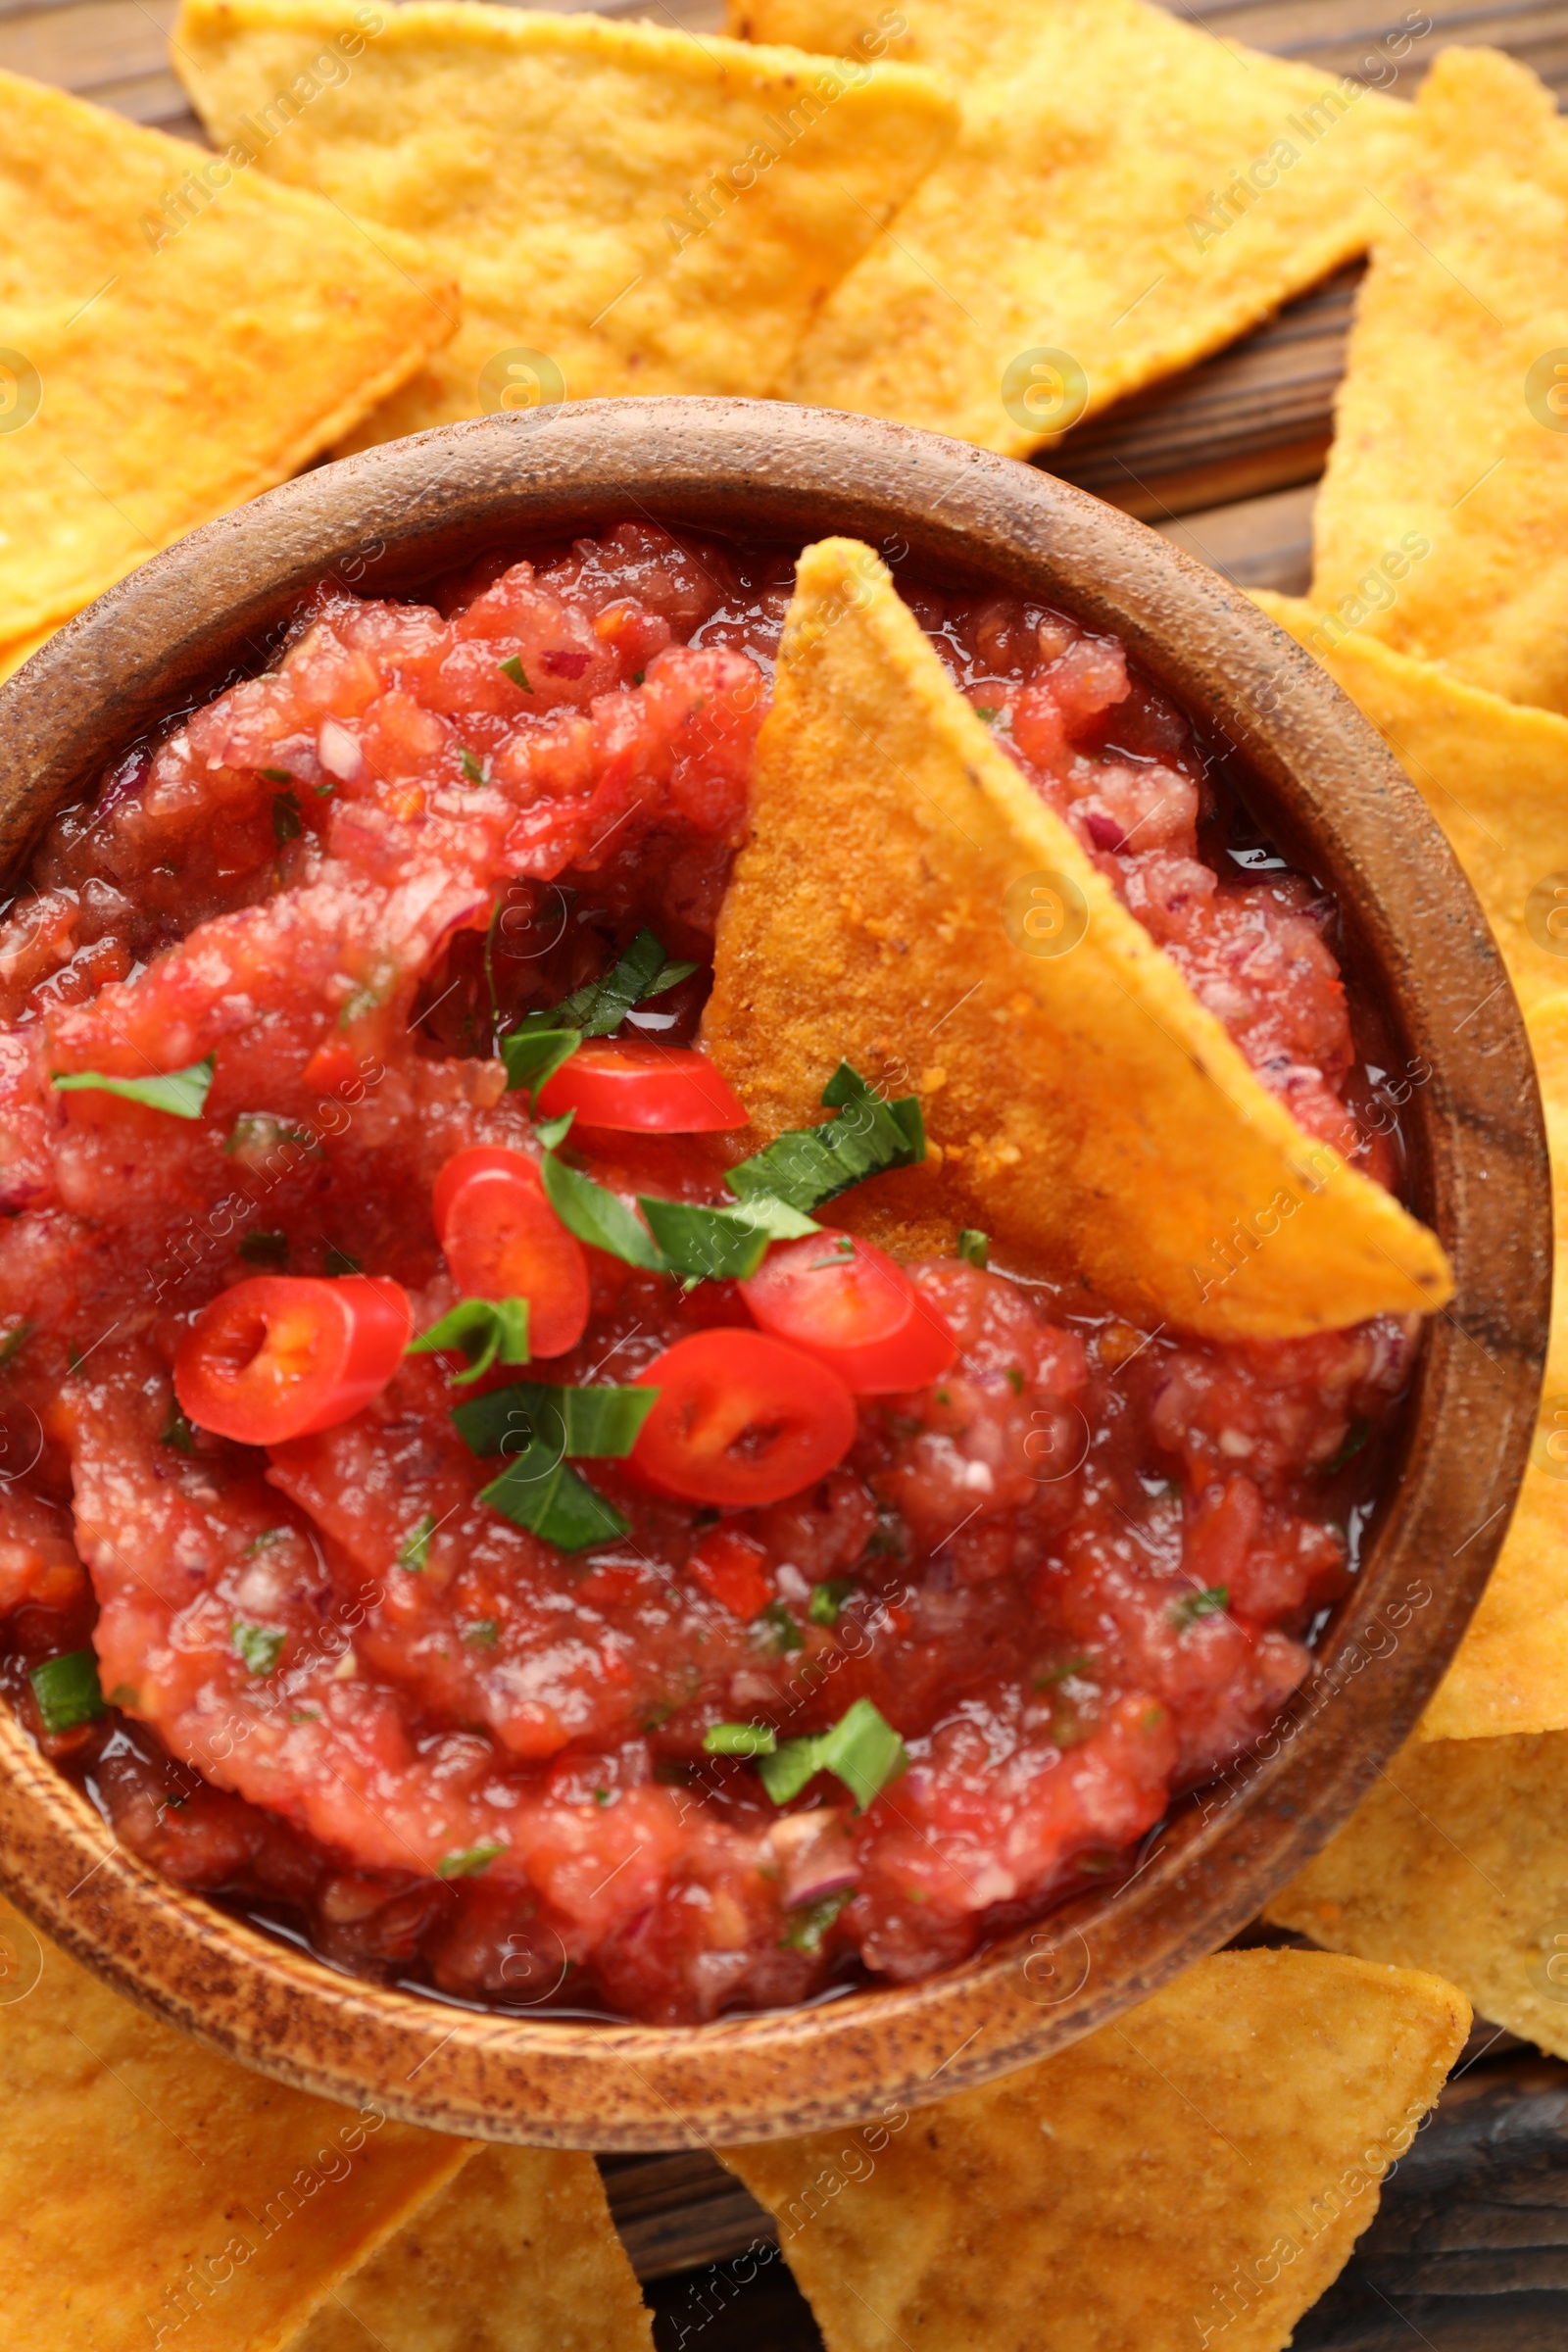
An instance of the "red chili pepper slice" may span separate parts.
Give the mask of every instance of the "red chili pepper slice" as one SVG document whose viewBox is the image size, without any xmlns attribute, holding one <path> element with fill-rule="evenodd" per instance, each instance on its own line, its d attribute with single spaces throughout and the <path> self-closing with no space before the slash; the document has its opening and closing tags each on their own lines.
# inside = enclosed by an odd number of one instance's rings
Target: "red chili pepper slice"
<svg viewBox="0 0 1568 2352">
<path fill-rule="evenodd" d="M 710 1504 L 743 1506 L 780 1500 L 807 1488 L 842 1459 L 856 1436 L 856 1409 L 848 1387 L 817 1360 L 766 1334 L 716 1328 L 680 1339 L 635 1378 L 662 1391 L 633 1449 L 632 1462 L 654 1485 L 668 1494 Z"/>
<path fill-rule="evenodd" d="M 544 1084 L 537 1102 L 542 1115 L 554 1117 L 574 1109 L 583 1124 L 609 1130 L 688 1133 L 729 1131 L 747 1126 L 749 1113 L 707 1055 L 694 1050 L 659 1046 L 656 1042 L 631 1040 L 611 1043 L 587 1042 Z"/>
<path fill-rule="evenodd" d="M 893 1258 L 858 1236 L 826 1230 L 819 1234 L 772 1245 L 757 1275 L 739 1285 L 758 1325 L 829 1365 L 856 1395 L 896 1394 L 924 1388 L 950 1367 L 957 1350 L 951 1330 Z"/>
<path fill-rule="evenodd" d="M 248 1279 L 223 1292 L 201 1313 L 179 1348 L 172 1377 L 180 1408 L 194 1425 L 251 1446 L 270 1446 L 326 1429 L 351 1417 L 380 1392 L 397 1368 L 412 1336 L 413 1314 L 406 1290 L 390 1279 L 354 1276 L 334 1280 L 276 1276 Z"/>
<path fill-rule="evenodd" d="M 522 1152 L 497 1147 L 473 1147 L 458 1153 L 441 1169 L 431 1195 L 434 1220 L 451 1275 L 465 1296 L 495 1299 L 517 1297 L 529 1302 L 529 1351 L 538 1358 L 565 1353 L 581 1338 L 590 1310 L 590 1281 L 586 1251 L 550 1206 L 536 1164 Z"/>
</svg>

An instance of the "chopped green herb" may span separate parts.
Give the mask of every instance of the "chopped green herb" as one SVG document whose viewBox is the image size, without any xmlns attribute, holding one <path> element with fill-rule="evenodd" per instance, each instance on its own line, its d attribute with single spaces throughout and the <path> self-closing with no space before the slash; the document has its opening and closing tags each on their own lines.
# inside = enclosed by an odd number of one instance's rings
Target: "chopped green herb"
<svg viewBox="0 0 1568 2352">
<path fill-rule="evenodd" d="M 636 1004 L 664 992 L 699 968 L 695 963 L 670 961 L 655 934 L 644 927 L 607 974 L 578 988 L 553 1008 L 532 1010 L 501 1044 L 501 1054 L 508 1070 L 509 1091 L 531 1087 L 535 1102 L 539 1091 L 586 1038 L 612 1036 Z"/>
<path fill-rule="evenodd" d="M 597 1787 L 592 1790 L 593 1800 L 602 1807 L 608 1807 L 612 1801 L 612 1793 L 608 1788 Z"/>
<path fill-rule="evenodd" d="M 854 1595 L 858 1588 L 850 1580 L 829 1580 L 812 1586 L 807 1613 L 810 1622 L 827 1627 L 835 1626 L 846 1602 Z"/>
<path fill-rule="evenodd" d="M 752 1631 L 765 1640 L 770 1647 L 778 1654 L 790 1654 L 804 1647 L 804 1637 L 783 1600 L 774 1600 L 763 1609 L 752 1621 Z"/>
<path fill-rule="evenodd" d="M 923 1120 L 917 1097 L 883 1102 L 848 1062 L 842 1062 L 822 1092 L 822 1104 L 839 1113 L 821 1126 L 785 1132 L 760 1153 L 727 1171 L 727 1187 L 743 1200 L 763 1193 L 807 1213 L 876 1173 L 925 1160 Z"/>
<path fill-rule="evenodd" d="M 461 761 L 466 779 L 475 785 L 482 785 L 489 781 L 484 767 L 478 759 L 465 747 L 461 752 Z"/>
<path fill-rule="evenodd" d="M 401 1545 L 396 1556 L 396 1564 L 415 1573 L 422 1572 L 427 1562 L 429 1544 L 437 1524 L 433 1514 L 426 1512 Z"/>
<path fill-rule="evenodd" d="M 812 1220 L 766 1195 L 757 1195 L 738 1207 L 712 1207 L 639 1196 L 639 1205 L 670 1271 L 702 1280 L 746 1279 L 757 1271 L 771 1240 L 794 1238 L 819 1230 Z"/>
<path fill-rule="evenodd" d="M 106 1709 L 94 1651 L 86 1649 L 56 1656 L 29 1670 L 28 1677 L 46 1734 L 59 1735 L 99 1717 Z"/>
<path fill-rule="evenodd" d="M 529 1362 L 529 1307 L 526 1298 L 511 1298 L 499 1300 L 466 1298 L 420 1337 L 410 1344 L 409 1352 L 450 1350 L 464 1354 L 468 1368 L 456 1377 L 459 1385 L 478 1379 L 498 1361 L 509 1366 Z"/>
<path fill-rule="evenodd" d="M 277 1662 L 286 1639 L 285 1630 L 250 1625 L 236 1619 L 231 1626 L 231 1642 L 235 1652 L 253 1676 L 264 1677 L 271 1673 Z"/>
<path fill-rule="evenodd" d="M 564 1457 L 622 1458 L 629 1454 L 660 1392 L 654 1387 L 573 1387 L 542 1383 L 515 1383 L 454 1406 L 451 1417 L 466 1444 L 480 1458 L 501 1454 L 540 1475 L 552 1461 Z"/>
<path fill-rule="evenodd" d="M 499 664 L 501 674 L 505 675 L 522 691 L 530 695 L 534 692 L 524 670 L 519 657 L 514 656 Z"/>
<path fill-rule="evenodd" d="M 274 794 L 271 809 L 271 818 L 274 840 L 280 848 L 290 841 L 301 837 L 304 830 L 303 815 L 296 793 L 291 790 Z"/>
<path fill-rule="evenodd" d="M 1368 1420 L 1358 1417 L 1351 1422 L 1345 1438 L 1334 1455 L 1321 1469 L 1318 1475 L 1327 1478 L 1335 1475 L 1362 1450 L 1371 1435 L 1371 1425 Z"/>
<path fill-rule="evenodd" d="M 484 1648 L 492 1648 L 497 1646 L 499 1636 L 499 1624 L 495 1619 L 472 1621 L 464 1631 L 464 1639 L 473 1646 Z"/>
<path fill-rule="evenodd" d="M 289 1251 L 288 1235 L 280 1230 L 250 1229 L 240 1238 L 237 1253 L 248 1263 L 259 1265 L 281 1266 L 287 1262 Z"/>
<path fill-rule="evenodd" d="M 703 1743 L 705 1752 L 714 1755 L 752 1757 L 774 1754 L 777 1744 L 776 1735 L 771 1728 L 760 1725 L 725 1722 L 713 1726 L 706 1733 Z"/>
<path fill-rule="evenodd" d="M 67 1341 L 67 1361 L 70 1374 L 74 1376 L 80 1369 L 86 1358 L 76 1348 L 74 1343 Z"/>
<path fill-rule="evenodd" d="M 290 1531 L 285 1527 L 270 1527 L 260 1532 L 246 1547 L 242 1555 L 246 1559 L 253 1558 L 285 1537 Z"/>
<path fill-rule="evenodd" d="M 545 1152 L 541 1171 L 546 1194 L 559 1218 L 577 1238 L 634 1265 L 653 1271 L 663 1271 L 663 1256 L 645 1226 L 617 1196 L 561 1161 L 553 1149 Z"/>
<path fill-rule="evenodd" d="M 1023 1394 L 1026 1385 L 1024 1373 L 1018 1367 L 1006 1367 L 1005 1377 L 1013 1396 L 1019 1396 Z"/>
<path fill-rule="evenodd" d="M 530 1017 L 500 1041 L 499 1051 L 508 1074 L 508 1091 L 531 1090 L 532 1106 L 536 1106 L 539 1091 L 578 1049 L 582 1042 L 582 1031 L 569 1026 L 557 1026 L 551 1014 L 536 1022 Z"/>
<path fill-rule="evenodd" d="M 504 1843 L 492 1842 L 454 1852 L 443 1857 L 437 1866 L 437 1874 L 443 1881 L 479 1875 L 506 1849 Z"/>
<path fill-rule="evenodd" d="M 286 1144 L 314 1150 L 311 1137 L 305 1130 L 287 1125 L 273 1114 L 262 1112 L 247 1112 L 239 1115 L 223 1147 L 225 1154 L 239 1156 L 244 1163 L 253 1167 L 264 1166 L 270 1154 Z"/>
<path fill-rule="evenodd" d="M 1001 706 L 974 705 L 973 708 L 977 716 L 990 727 L 1001 714 Z"/>
<path fill-rule="evenodd" d="M 319 1709 L 310 1707 L 290 1710 L 288 1719 L 291 1724 L 316 1723 L 321 1721 Z"/>
<path fill-rule="evenodd" d="M 956 1243 L 956 1253 L 962 1259 L 983 1270 L 987 1267 L 989 1255 L 989 1238 L 983 1230 L 966 1228 L 959 1231 Z"/>
<path fill-rule="evenodd" d="M 362 1261 L 357 1257 L 341 1250 L 334 1245 L 329 1245 L 325 1248 L 323 1262 L 325 1275 L 332 1277 L 359 1274 L 362 1270 Z"/>
<path fill-rule="evenodd" d="M 1038 1690 L 1046 1690 L 1085 1670 L 1092 1662 L 1087 1656 L 1079 1656 L 1063 1664 L 1049 1669 L 1034 1677 L 1033 1688 Z"/>
<path fill-rule="evenodd" d="M 292 784 L 295 780 L 290 770 L 271 766 L 262 768 L 261 773 L 264 779 L 278 784 Z"/>
<path fill-rule="evenodd" d="M 188 1455 L 194 1454 L 196 1431 L 175 1400 L 172 1404 L 169 1420 L 160 1434 L 159 1442 Z"/>
<path fill-rule="evenodd" d="M 35 1327 L 30 1321 L 21 1320 L 0 1338 L 0 1367 L 10 1362 L 18 1355 L 32 1334 Z"/>
<path fill-rule="evenodd" d="M 642 687 L 646 676 L 646 669 L 639 669 L 633 673 L 632 682 L 634 686 Z"/>
<path fill-rule="evenodd" d="M 172 1072 L 143 1079 L 127 1079 L 89 1071 L 56 1074 L 51 1083 L 57 1091 L 103 1091 L 184 1119 L 200 1119 L 215 1071 L 215 1057 L 211 1054 L 200 1061 Z"/>
<path fill-rule="evenodd" d="M 867 1543 L 866 1551 L 871 1556 L 902 1558 L 906 1556 L 905 1533 L 902 1521 L 893 1514 L 883 1512 Z"/>
<path fill-rule="evenodd" d="M 529 1471 L 524 1461 L 514 1462 L 480 1492 L 478 1499 L 564 1551 L 575 1551 L 612 1541 L 629 1532 L 629 1521 L 564 1460 L 557 1460 L 541 1474 Z"/>
<path fill-rule="evenodd" d="M 825 1894 L 808 1903 L 792 1907 L 786 1915 L 785 1931 L 780 1939 L 781 1947 L 812 1953 L 818 1950 L 825 1933 L 848 1903 L 854 1899 L 858 1889 L 850 1886 Z"/>
<path fill-rule="evenodd" d="M 1200 1620 L 1225 1612 L 1229 1602 L 1229 1588 L 1225 1584 L 1204 1589 L 1182 1597 L 1171 1604 L 1169 1614 L 1172 1625 L 1179 1632 L 1184 1632 Z"/>
<path fill-rule="evenodd" d="M 762 1757 L 758 1768 L 768 1794 L 778 1806 L 792 1801 L 818 1772 L 829 1771 L 851 1790 L 858 1811 L 864 1811 L 884 1787 L 907 1766 L 908 1757 L 901 1739 L 869 1699 L 858 1699 L 828 1733 L 783 1742 L 772 1755 Z"/>
</svg>

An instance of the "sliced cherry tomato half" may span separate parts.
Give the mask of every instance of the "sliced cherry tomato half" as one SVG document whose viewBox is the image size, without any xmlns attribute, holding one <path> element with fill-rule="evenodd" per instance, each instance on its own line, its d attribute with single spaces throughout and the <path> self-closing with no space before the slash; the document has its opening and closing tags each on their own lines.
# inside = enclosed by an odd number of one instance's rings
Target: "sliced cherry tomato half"
<svg viewBox="0 0 1568 2352">
<path fill-rule="evenodd" d="M 739 1285 L 756 1321 L 764 1330 L 808 1351 L 838 1374 L 855 1395 L 897 1394 L 923 1388 L 949 1368 L 957 1350 L 951 1330 L 893 1258 L 858 1236 L 829 1230 L 772 1246 L 756 1275 Z"/>
<path fill-rule="evenodd" d="M 817 1360 L 766 1334 L 716 1328 L 680 1339 L 634 1378 L 662 1391 L 633 1447 L 632 1463 L 662 1492 L 705 1504 L 741 1506 L 781 1500 L 812 1484 L 845 1457 L 856 1433 L 856 1410 L 850 1391 Z"/>
<path fill-rule="evenodd" d="M 747 1126 L 749 1114 L 707 1055 L 695 1050 L 665 1047 L 651 1041 L 586 1042 L 544 1085 L 537 1101 L 541 1114 L 552 1117 L 575 1109 L 583 1124 L 609 1130 L 688 1133 L 729 1131 Z"/>
<path fill-rule="evenodd" d="M 486 1298 L 524 1298 L 529 1307 L 529 1348 L 534 1357 L 550 1357 L 565 1352 L 579 1341 L 590 1314 L 590 1273 L 584 1248 L 560 1220 L 548 1200 L 536 1164 L 522 1152 L 495 1147 L 473 1147 L 455 1155 L 439 1172 L 432 1194 L 433 1217 L 450 1272 L 465 1296 Z"/>
<path fill-rule="evenodd" d="M 271 1446 L 327 1429 L 349 1418 L 378 1394 L 398 1367 L 414 1330 L 407 1291 L 390 1279 L 356 1276 L 333 1280 L 275 1276 L 246 1279 L 221 1294 L 199 1316 L 178 1350 L 172 1379 L 181 1410 L 196 1426 L 252 1446 Z"/>
</svg>

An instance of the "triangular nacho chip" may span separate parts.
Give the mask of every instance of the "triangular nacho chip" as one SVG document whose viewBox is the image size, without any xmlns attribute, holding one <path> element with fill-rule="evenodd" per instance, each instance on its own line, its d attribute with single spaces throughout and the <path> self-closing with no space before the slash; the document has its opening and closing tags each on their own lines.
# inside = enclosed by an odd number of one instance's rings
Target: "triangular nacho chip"
<svg viewBox="0 0 1568 2352">
<path fill-rule="evenodd" d="M 805 551 L 781 650 L 776 702 L 759 736 L 750 827 L 720 917 L 705 1041 L 766 1137 L 818 1118 L 821 1088 L 842 1057 L 871 1075 L 893 1065 L 921 1084 L 935 1150 L 924 1167 L 876 1181 L 864 1199 L 924 1236 L 976 1223 L 1026 1255 L 1075 1269 L 1125 1309 L 1221 1336 L 1283 1336 L 1348 1325 L 1377 1312 L 1432 1310 L 1452 1289 L 1441 1245 L 1388 1194 L 1301 1130 L 1258 1081 L 1232 1041 L 958 694 L 876 556 L 853 541 L 831 539 Z M 1067 953 L 1037 953 L 1015 902 L 1041 886 L 1083 918 Z M 1222 1278 L 1212 1251 L 1236 1236 Z"/>
<path fill-rule="evenodd" d="M 1362 632 L 1350 630 L 1307 602 L 1257 591 L 1253 600 L 1319 661 L 1383 737 L 1446 833 L 1480 899 L 1502 953 L 1515 991 L 1525 1009 L 1568 987 L 1568 718 L 1465 684 L 1444 667 L 1400 654 Z"/>
<path fill-rule="evenodd" d="M 665 392 L 767 394 L 815 309 L 954 134 L 956 107 L 923 74 L 751 48 L 643 24 L 536 14 L 448 0 L 414 0 L 378 21 L 351 74 L 269 136 L 269 106 L 367 14 L 350 0 L 185 0 L 172 59 L 216 143 L 260 138 L 262 169 L 325 193 L 354 217 L 416 231 L 462 279 L 465 317 L 460 336 L 357 439 L 381 439 L 499 408 L 547 408 L 564 398 Z"/>
<path fill-rule="evenodd" d="M 1266 1917 L 1330 1948 L 1387 1964 L 1435 1969 L 1460 1986 L 1484 2017 L 1568 2059 L 1568 1731 L 1534 1737 L 1411 1742 L 1386 1770 L 1346 1827 L 1266 1908 Z"/>
<path fill-rule="evenodd" d="M 1455 675 L 1522 702 L 1564 711 L 1568 704 L 1568 138 L 1550 91 L 1524 66 L 1491 50 L 1446 49 L 1437 60 L 1416 103 L 1419 141 L 1402 183 L 1390 190 L 1369 273 L 1361 290 L 1337 413 L 1337 435 L 1316 508 L 1313 602 L 1405 653 L 1444 662 Z"/>
<path fill-rule="evenodd" d="M 653 2352 L 652 2325 L 627 2255 L 614 2230 L 598 2168 L 590 2154 L 487 2146 L 379 2251 L 340 2283 L 288 2352 Z"/>
<path fill-rule="evenodd" d="M 392 2122 L 371 2105 L 358 2112 L 279 2085 L 213 2054 L 108 1990 L 0 1900 L 0 2208 L 6 2216 L 7 2255 L 0 2277 L 0 2340 L 9 2346 L 90 2352 L 133 2342 L 190 2352 L 272 2352 L 290 2341 L 338 2281 L 375 2250 L 466 2163 L 474 2144 Z"/>
<path fill-rule="evenodd" d="M 1465 2037 L 1471 2015 L 1461 1994 L 1439 1979 L 1310 1954 L 1254 1950 L 1210 1957 L 1122 2018 L 1053 2057 L 911 2115 L 897 2107 L 861 2129 L 722 2152 L 723 2160 L 778 2218 L 780 2244 L 833 2352 L 892 2352 L 917 2345 L 962 2352 L 1183 2352 L 1217 2341 L 1229 2352 L 1278 2352 L 1298 2317 L 1333 2280 L 1376 2212 L 1382 2174 L 1409 2145 Z"/>
<path fill-rule="evenodd" d="M 454 284 L 422 249 L 404 237 L 368 236 L 329 205 L 269 184 L 235 147 L 215 157 L 29 81 L 0 73 L 0 645 L 71 614 L 173 538 L 292 475 L 394 389 L 453 331 L 459 303 Z"/>
<path fill-rule="evenodd" d="M 1366 247 L 1376 208 L 1371 194 L 1402 156 L 1410 110 L 1352 81 L 1239 48 L 1143 0 L 903 0 L 898 55 L 951 74 L 964 95 L 961 136 L 812 324 L 785 385 L 794 398 L 928 426 L 1017 457 L 1049 445 L 1080 417 L 1218 349 Z M 867 0 L 731 0 L 731 24 L 764 40 L 791 39 L 839 51 L 887 37 L 890 16 Z"/>
</svg>

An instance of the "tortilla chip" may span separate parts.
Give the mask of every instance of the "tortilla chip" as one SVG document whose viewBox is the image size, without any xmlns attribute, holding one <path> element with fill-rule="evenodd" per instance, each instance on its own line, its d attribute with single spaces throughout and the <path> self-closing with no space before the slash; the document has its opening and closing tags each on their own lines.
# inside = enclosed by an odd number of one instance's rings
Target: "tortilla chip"
<svg viewBox="0 0 1568 2352">
<path fill-rule="evenodd" d="M 652 2321 L 613 2225 L 596 2163 L 588 2154 L 486 2146 L 377 2253 L 338 2285 L 289 2352 L 652 2352 Z"/>
<path fill-rule="evenodd" d="M 1265 1917 L 1335 1949 L 1390 1964 L 1437 1969 L 1459 1984 L 1482 2015 L 1568 2059 L 1568 1733 L 1409 1744 L 1387 1770 L 1347 1826 L 1267 1907 Z"/>
<path fill-rule="evenodd" d="M 1568 720 L 1556 713 L 1519 706 L 1455 678 L 1446 669 L 1396 652 L 1363 632 L 1351 631 L 1304 601 L 1255 590 L 1254 601 L 1318 660 L 1381 734 L 1441 825 L 1484 906 L 1521 1004 L 1526 1009 L 1568 987 Z"/>
<path fill-rule="evenodd" d="M 1278 2352 L 1296 2320 L 1334 2278 L 1376 2211 L 1382 2173 L 1408 2146 L 1467 2034 L 1470 2009 L 1441 1979 L 1294 1951 L 1215 1954 L 1116 2022 L 1052 2058 L 910 2116 L 894 2108 L 879 2125 L 720 2154 L 779 2221 L 781 2246 L 833 2352 L 883 2352 L 922 2344 L 948 2352 L 1190 2352 L 1219 2333 L 1227 2352 Z"/>
<path fill-rule="evenodd" d="M 379 21 L 351 75 L 272 130 L 280 99 L 330 39 L 366 17 L 350 0 L 185 0 L 172 59 L 217 144 L 244 135 L 261 141 L 263 168 L 300 186 L 318 186 L 353 216 L 417 231 L 463 281 L 465 321 L 455 342 L 355 437 L 355 446 L 501 407 L 551 407 L 564 398 L 664 392 L 767 395 L 810 316 L 953 136 L 957 110 L 926 74 L 735 45 L 642 24 L 526 13 L 449 0 L 415 0 Z"/>
<path fill-rule="evenodd" d="M 466 2162 L 473 2144 L 391 2122 L 369 2105 L 356 2112 L 278 2085 L 204 2049 L 103 1987 L 0 1899 L 0 2208 L 7 2220 L 7 2258 L 0 2272 L 0 2341 L 51 2352 L 100 2352 L 133 2342 L 193 2352 L 272 2352 L 289 2342 L 335 2282 L 376 2249 Z"/>
<path fill-rule="evenodd" d="M 1549 90 L 1524 66 L 1492 50 L 1447 49 L 1439 56 L 1416 103 L 1420 137 L 1403 183 L 1391 192 L 1352 330 L 1332 453 L 1316 509 L 1313 600 L 1405 654 L 1445 662 L 1461 679 L 1528 704 L 1568 711 L 1568 413 L 1557 413 L 1568 385 L 1568 138 Z"/>
<path fill-rule="evenodd" d="M 1411 110 L 1316 68 L 1281 62 L 1219 40 L 1145 0 L 902 0 L 896 19 L 867 0 L 732 0 L 731 24 L 764 39 L 797 38 L 874 56 L 890 23 L 908 24 L 897 54 L 949 73 L 964 97 L 960 139 L 909 199 L 891 230 L 832 297 L 807 336 L 785 385 L 794 398 L 934 428 L 1016 457 L 1053 444 L 1078 418 L 1220 348 L 1366 247 L 1377 212 L 1370 190 L 1390 179 L 1403 158 Z"/>
<path fill-rule="evenodd" d="M 0 645 L 69 616 L 162 546 L 292 474 L 354 425 L 453 331 L 456 290 L 420 248 L 403 237 L 369 237 L 327 204 L 266 183 L 259 172 L 175 140 L 12 74 L 0 74 Z"/>
<path fill-rule="evenodd" d="M 1281 1336 L 1348 1325 L 1375 1312 L 1432 1310 L 1452 1292 L 1443 1249 L 1391 1196 L 1300 1130 L 1005 755 L 955 687 L 872 551 L 843 538 L 805 551 L 781 653 L 776 700 L 758 740 L 749 833 L 721 911 L 704 1039 L 764 1138 L 819 1118 L 820 1090 L 842 1057 L 897 1095 L 919 1085 L 934 1149 L 925 1166 L 873 1182 L 851 1214 L 899 1248 L 951 1248 L 958 1225 L 985 1226 L 1005 1253 L 1074 1268 L 1123 1309 L 1220 1336 Z M 1038 947 L 1031 925 L 1052 908 L 1073 919 Z"/>
</svg>

